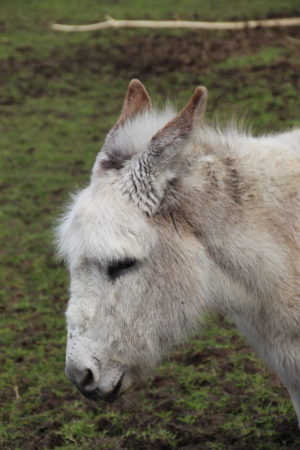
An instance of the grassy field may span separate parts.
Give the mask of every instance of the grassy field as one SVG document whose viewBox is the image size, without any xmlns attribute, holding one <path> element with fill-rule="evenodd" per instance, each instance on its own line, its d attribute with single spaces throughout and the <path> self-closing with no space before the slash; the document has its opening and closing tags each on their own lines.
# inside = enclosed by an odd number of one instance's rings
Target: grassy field
<svg viewBox="0 0 300 450">
<path fill-rule="evenodd" d="M 68 198 L 68 192 L 87 183 L 93 161 L 107 131 L 118 115 L 127 83 L 131 77 L 140 77 L 159 104 L 166 98 L 176 98 L 176 104 L 181 108 L 197 84 L 205 84 L 210 90 L 209 117 L 243 116 L 255 133 L 283 129 L 300 124 L 300 28 L 219 33 L 196 31 L 109 30 L 88 34 L 57 34 L 49 30 L 49 22 L 86 23 L 102 20 L 107 13 L 117 18 L 243 19 L 300 15 L 299 0 L 241 1 L 227 0 L 218 1 L 198 0 L 173 2 L 169 0 L 100 2 L 95 0 L 75 1 L 51 0 L 0 0 L 0 91 L 1 213 L 0 388 L 0 449 L 7 449 L 206 449 L 300 449 L 300 437 L 294 412 L 284 389 L 276 378 L 268 372 L 229 323 L 219 316 L 210 318 L 205 328 L 185 349 L 175 352 L 167 363 L 159 369 L 149 383 L 113 405 L 92 404 L 82 398 L 64 376 L 65 325 L 64 312 L 68 296 L 68 278 L 64 267 L 56 262 L 52 245 L 54 221 Z"/>
</svg>

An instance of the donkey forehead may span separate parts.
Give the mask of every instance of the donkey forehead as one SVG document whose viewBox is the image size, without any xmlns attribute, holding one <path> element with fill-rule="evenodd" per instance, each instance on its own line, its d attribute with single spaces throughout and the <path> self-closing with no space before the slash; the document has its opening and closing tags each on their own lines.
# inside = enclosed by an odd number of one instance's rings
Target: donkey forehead
<svg viewBox="0 0 300 450">
<path fill-rule="evenodd" d="M 68 259 L 71 264 L 79 259 L 87 257 L 93 257 L 105 262 L 130 257 L 141 259 L 146 257 L 155 241 L 155 232 L 146 217 L 122 195 L 117 183 L 98 180 L 82 191 L 76 196 L 59 229 L 59 245 L 62 255 Z"/>
<path fill-rule="evenodd" d="M 131 150 L 132 154 L 145 150 L 152 137 L 174 117 L 175 111 L 173 107 L 169 104 L 162 110 L 147 110 L 131 119 L 126 121 L 122 126 L 118 127 L 114 135 L 114 145 L 122 151 Z"/>
</svg>

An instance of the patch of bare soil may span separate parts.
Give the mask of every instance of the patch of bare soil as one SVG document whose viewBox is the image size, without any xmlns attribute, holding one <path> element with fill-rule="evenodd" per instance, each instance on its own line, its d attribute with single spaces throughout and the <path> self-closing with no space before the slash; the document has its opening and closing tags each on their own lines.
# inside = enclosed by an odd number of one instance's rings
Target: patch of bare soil
<svg viewBox="0 0 300 450">
<path fill-rule="evenodd" d="M 223 61 L 230 57 L 257 52 L 260 48 L 269 46 L 273 47 L 286 45 L 287 39 L 287 30 L 267 30 L 259 29 L 257 30 L 247 30 L 232 32 L 228 32 L 224 34 L 214 34 L 201 31 L 194 31 L 182 36 L 167 35 L 156 33 L 139 39 L 135 39 L 126 44 L 126 50 L 119 45 L 119 55 L 114 61 L 114 65 L 117 70 L 124 70 L 140 74 L 146 76 L 150 74 L 159 75 L 167 73 L 171 71 L 180 71 L 194 73 L 198 74 L 212 67 L 215 63 Z M 292 33 L 289 29 L 289 36 L 299 36 L 299 31 L 293 30 Z M 299 47 L 297 53 L 299 57 Z"/>
<path fill-rule="evenodd" d="M 116 33 L 112 47 L 101 45 L 97 40 L 97 35 L 92 35 L 88 42 L 84 44 L 73 45 L 67 48 L 61 47 L 53 49 L 49 56 L 43 59 L 38 59 L 30 47 L 20 47 L 18 57 L 12 56 L 1 63 L 0 83 L 6 81 L 11 74 L 15 75 L 26 69 L 19 80 L 19 88 L 24 96 L 41 96 L 47 93 L 47 84 L 33 82 L 38 76 L 48 80 L 62 78 L 65 73 L 80 73 L 87 71 L 98 74 L 109 64 L 111 69 L 107 75 L 113 77 L 116 73 L 127 78 L 136 77 L 146 78 L 154 75 L 161 76 L 174 72 L 193 74 L 197 81 L 212 71 L 214 64 L 235 56 L 255 53 L 265 47 L 289 48 L 289 51 L 273 63 L 265 65 L 257 65 L 253 68 L 242 67 L 237 71 L 233 69 L 223 70 L 224 76 L 231 78 L 244 78 L 250 70 L 256 78 L 261 71 L 273 87 L 275 93 L 280 89 L 279 82 L 287 79 L 292 83 L 299 83 L 300 61 L 300 48 L 297 44 L 300 32 L 298 28 L 291 29 L 268 29 L 246 30 L 222 33 L 211 33 L 203 31 L 192 31 L 182 35 L 169 34 L 156 31 L 150 34 L 142 35 L 138 34 L 124 40 L 120 30 L 113 31 Z M 14 103 L 14 98 L 5 97 L 0 100 L 2 104 Z M 72 85 L 67 88 L 72 94 Z M 222 70 L 217 71 L 222 78 Z M 188 81 L 193 84 L 193 76 Z M 232 90 L 237 83 L 232 83 Z M 119 35 L 121 43 L 117 43 Z"/>
</svg>

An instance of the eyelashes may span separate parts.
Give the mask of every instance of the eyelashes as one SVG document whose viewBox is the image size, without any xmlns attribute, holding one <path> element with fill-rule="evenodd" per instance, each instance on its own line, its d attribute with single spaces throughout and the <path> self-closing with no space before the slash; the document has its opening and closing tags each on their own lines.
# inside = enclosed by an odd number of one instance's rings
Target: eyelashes
<svg viewBox="0 0 300 450">
<path fill-rule="evenodd" d="M 95 267 L 101 274 L 106 273 L 108 277 L 111 281 L 114 281 L 121 276 L 135 269 L 135 266 L 137 266 L 139 261 L 137 259 L 128 257 L 130 258 L 124 258 L 120 260 L 111 261 L 108 265 L 105 265 L 95 258 L 86 258 L 84 261 L 84 266 L 82 267 L 87 273 L 90 268 Z"/>
<path fill-rule="evenodd" d="M 109 278 L 113 281 L 120 277 L 120 276 L 125 274 L 131 270 L 137 264 L 137 260 L 128 258 L 127 259 L 121 260 L 111 263 L 108 267 L 107 271 Z"/>
</svg>

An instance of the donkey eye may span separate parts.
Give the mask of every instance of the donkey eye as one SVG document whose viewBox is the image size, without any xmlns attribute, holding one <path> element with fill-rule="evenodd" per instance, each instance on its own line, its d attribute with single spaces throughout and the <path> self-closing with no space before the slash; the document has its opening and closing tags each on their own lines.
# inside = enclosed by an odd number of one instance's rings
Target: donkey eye
<svg viewBox="0 0 300 450">
<path fill-rule="evenodd" d="M 133 259 L 126 259 L 112 263 L 108 266 L 108 275 L 111 280 L 115 280 L 116 279 L 123 274 L 133 267 L 136 263 L 137 261 Z"/>
</svg>

